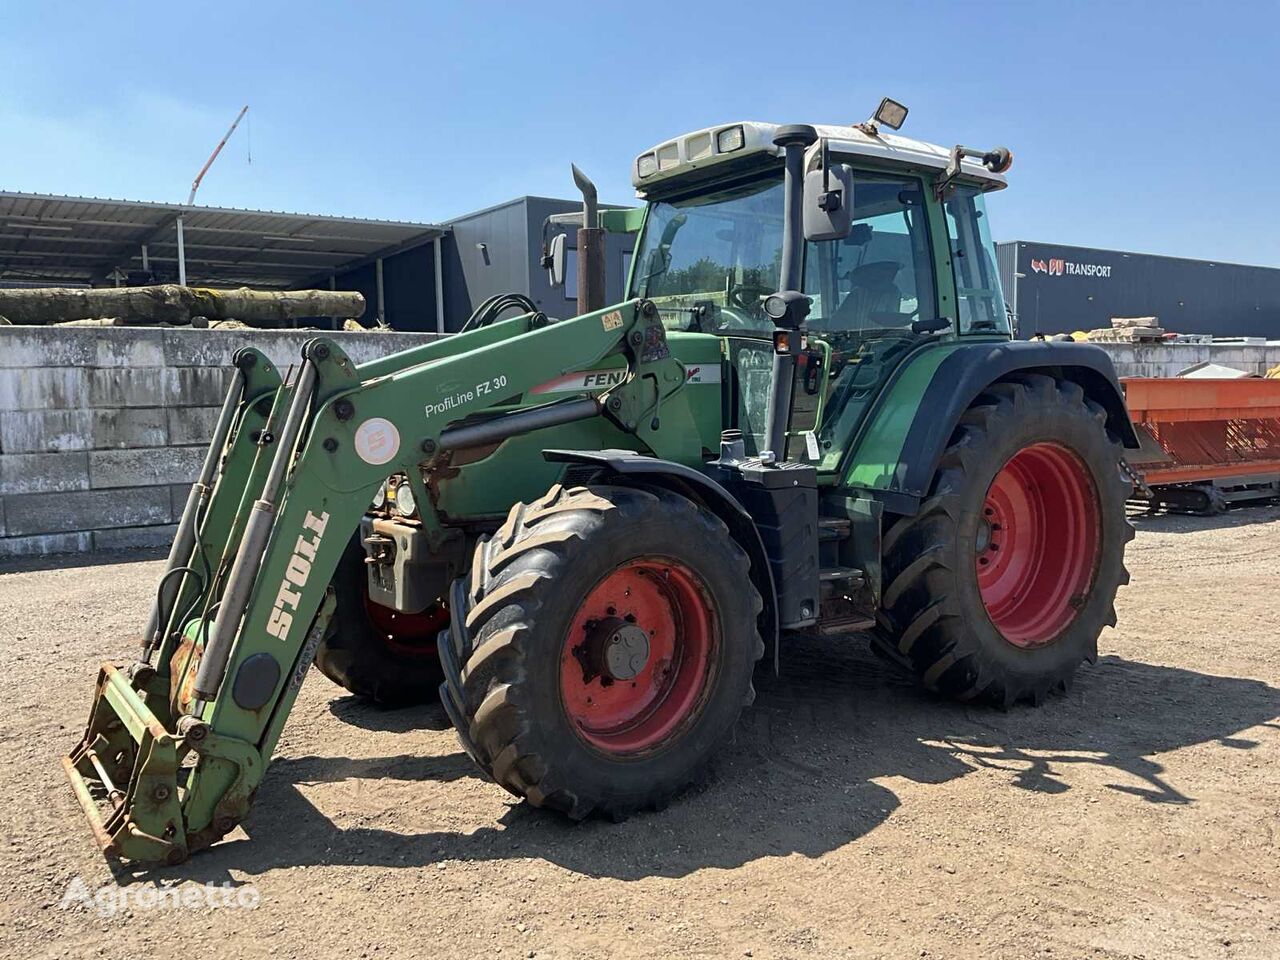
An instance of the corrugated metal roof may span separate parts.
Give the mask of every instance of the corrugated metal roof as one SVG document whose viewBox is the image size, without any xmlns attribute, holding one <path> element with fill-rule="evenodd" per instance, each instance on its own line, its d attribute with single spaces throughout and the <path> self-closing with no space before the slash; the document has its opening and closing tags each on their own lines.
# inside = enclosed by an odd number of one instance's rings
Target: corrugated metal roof
<svg viewBox="0 0 1280 960">
<path fill-rule="evenodd" d="M 182 216 L 188 284 L 211 286 L 249 286 L 287 289 L 319 280 L 352 264 L 396 252 L 443 235 L 449 228 L 432 224 L 135 201 L 0 192 L 0 282 L 110 283 L 113 273 L 142 269 L 142 244 L 147 245 L 151 269 L 164 281 L 177 277 L 177 217 Z"/>
</svg>

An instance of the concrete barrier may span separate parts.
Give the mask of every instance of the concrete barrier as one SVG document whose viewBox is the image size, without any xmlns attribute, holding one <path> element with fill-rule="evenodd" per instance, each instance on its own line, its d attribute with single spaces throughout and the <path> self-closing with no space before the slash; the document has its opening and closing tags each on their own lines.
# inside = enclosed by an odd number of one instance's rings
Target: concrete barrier
<svg viewBox="0 0 1280 960">
<path fill-rule="evenodd" d="M 228 382 L 230 358 L 241 346 L 255 346 L 283 370 L 299 361 L 301 347 L 315 332 L 69 327 L 4 327 L 0 327 L 0 557 L 167 545 L 196 474 Z M 434 340 L 434 334 L 326 332 L 358 363 Z"/>
<path fill-rule="evenodd" d="M 1251 345 L 1231 344 L 1134 344 L 1101 342 L 1096 344 L 1106 350 L 1111 356 L 1119 375 L 1123 377 L 1173 377 L 1189 367 L 1202 362 L 1211 362 L 1261 376 L 1270 368 L 1280 364 L 1280 340 L 1264 344 Z"/>
</svg>

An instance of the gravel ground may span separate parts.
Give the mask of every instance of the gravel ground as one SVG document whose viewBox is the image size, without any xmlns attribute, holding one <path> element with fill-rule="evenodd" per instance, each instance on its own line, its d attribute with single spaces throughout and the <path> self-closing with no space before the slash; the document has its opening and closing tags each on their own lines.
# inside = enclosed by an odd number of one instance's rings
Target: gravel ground
<svg viewBox="0 0 1280 960">
<path fill-rule="evenodd" d="M 519 804 L 475 773 L 436 708 L 389 712 L 368 708 L 312 671 L 245 828 L 184 865 L 139 878 L 112 872 L 97 852 L 57 762 L 81 732 L 98 661 L 129 656 L 161 563 L 129 556 L 0 566 L 0 648 L 3 652 L 0 776 L 10 798 L 0 850 L 0 956 L 613 957 L 1280 958 L 1280 688 L 1280 508 L 1263 506 L 1215 518 L 1143 518 L 1129 553 L 1134 583 L 1121 595 L 1119 628 L 1103 635 L 1101 658 L 1065 697 L 1004 713 L 937 702 L 887 672 L 859 638 L 799 645 L 784 662 L 784 677 L 768 680 L 706 785 L 657 814 L 577 826 Z M 144 908 L 156 885 L 228 884 L 241 905 Z M 117 887 L 106 886 L 101 908 L 63 900 L 115 883 L 141 901 L 107 917 Z"/>
</svg>

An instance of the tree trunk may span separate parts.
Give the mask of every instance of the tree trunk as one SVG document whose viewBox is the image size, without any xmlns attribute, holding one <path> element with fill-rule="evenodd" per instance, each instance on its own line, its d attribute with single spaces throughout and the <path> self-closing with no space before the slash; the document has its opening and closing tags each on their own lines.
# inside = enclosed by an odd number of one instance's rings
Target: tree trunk
<svg viewBox="0 0 1280 960">
<path fill-rule="evenodd" d="M 352 291 L 301 290 L 295 291 L 262 291 L 245 288 L 221 290 L 165 285 L 119 288 L 64 288 L 0 289 L 0 316 L 13 324 L 43 324 L 71 320 L 119 318 L 130 324 L 189 324 L 194 316 L 214 320 L 235 319 L 254 327 L 280 327 L 295 319 L 311 317 L 360 318 L 366 309 L 362 294 Z"/>
</svg>

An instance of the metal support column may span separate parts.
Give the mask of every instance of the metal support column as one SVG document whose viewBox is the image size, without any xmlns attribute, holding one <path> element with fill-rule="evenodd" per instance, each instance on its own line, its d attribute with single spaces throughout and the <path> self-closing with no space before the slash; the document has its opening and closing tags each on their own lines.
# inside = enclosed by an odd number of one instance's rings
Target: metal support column
<svg viewBox="0 0 1280 960">
<path fill-rule="evenodd" d="M 177 254 L 178 258 L 178 279 L 179 285 L 185 286 L 187 282 L 184 241 L 184 226 L 182 217 L 178 217 L 176 221 Z"/>
<path fill-rule="evenodd" d="M 376 315 L 379 326 L 387 326 L 386 322 L 384 288 L 384 279 L 383 260 L 380 256 L 375 262 L 376 292 Z"/>
<path fill-rule="evenodd" d="M 445 334 L 445 322 L 442 261 L 442 238 L 438 236 L 433 240 L 434 268 L 435 298 L 436 327 L 437 333 Z"/>
</svg>

